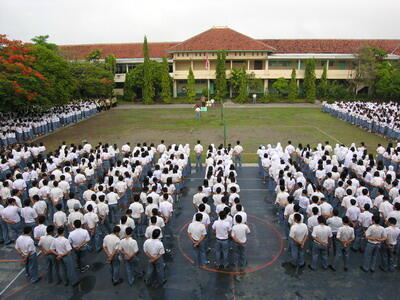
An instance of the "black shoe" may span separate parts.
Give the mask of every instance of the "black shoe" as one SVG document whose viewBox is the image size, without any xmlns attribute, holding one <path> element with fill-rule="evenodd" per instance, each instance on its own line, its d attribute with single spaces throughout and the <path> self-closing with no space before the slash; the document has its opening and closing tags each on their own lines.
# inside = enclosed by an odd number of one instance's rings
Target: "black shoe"
<svg viewBox="0 0 400 300">
<path fill-rule="evenodd" d="M 336 268 L 334 266 L 330 265 L 328 266 L 332 271 L 336 271 Z"/>
<path fill-rule="evenodd" d="M 387 272 L 387 270 L 386 270 L 381 266 L 379 266 L 379 269 L 384 272 Z"/>
<path fill-rule="evenodd" d="M 119 279 L 117 280 L 119 281 L 113 282 L 113 285 L 115 286 L 122 283 L 123 281 L 123 279 L 121 278 Z"/>
<path fill-rule="evenodd" d="M 344 267 L 344 271 L 346 271 L 347 273 L 348 269 L 347 267 L 346 267 Z"/>
<path fill-rule="evenodd" d="M 308 265 L 309 269 L 313 271 L 315 271 L 315 269 L 310 265 Z"/>
<path fill-rule="evenodd" d="M 75 287 L 80 283 L 79 280 L 73 284 L 72 283 L 72 287 Z"/>
<path fill-rule="evenodd" d="M 40 277 L 35 280 L 30 282 L 33 284 L 39 283 L 38 282 L 42 279 Z"/>
<path fill-rule="evenodd" d="M 369 270 L 365 270 L 361 265 L 360 268 L 363 272 L 367 273 L 368 271 Z"/>
<path fill-rule="evenodd" d="M 80 272 L 83 273 L 87 271 L 90 267 L 91 266 L 87 265 L 83 267 L 80 269 Z"/>
</svg>

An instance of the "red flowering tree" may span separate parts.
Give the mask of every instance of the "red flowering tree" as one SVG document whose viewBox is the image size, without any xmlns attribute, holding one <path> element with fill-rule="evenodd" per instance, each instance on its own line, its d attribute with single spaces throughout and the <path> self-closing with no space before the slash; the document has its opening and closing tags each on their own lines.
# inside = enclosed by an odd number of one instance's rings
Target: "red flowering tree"
<svg viewBox="0 0 400 300">
<path fill-rule="evenodd" d="M 45 98 L 41 96 L 41 92 L 50 85 L 43 74 L 34 69 L 36 59 L 33 55 L 33 49 L 28 45 L 16 40 L 10 40 L 4 35 L 0 35 L 0 109 L 5 110 L 20 109 L 27 106 L 31 106 L 37 104 L 42 104 L 47 102 Z"/>
</svg>

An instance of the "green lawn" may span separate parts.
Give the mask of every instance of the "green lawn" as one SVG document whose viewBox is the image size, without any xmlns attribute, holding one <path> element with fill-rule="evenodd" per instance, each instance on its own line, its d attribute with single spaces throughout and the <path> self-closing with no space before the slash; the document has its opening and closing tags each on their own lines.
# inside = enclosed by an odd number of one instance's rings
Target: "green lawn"
<svg viewBox="0 0 400 300">
<path fill-rule="evenodd" d="M 195 120 L 193 109 L 176 109 L 167 107 L 160 109 L 114 109 L 72 126 L 40 140 L 46 144 L 49 149 L 53 149 L 64 141 L 77 143 L 85 139 L 94 144 L 100 141 L 121 145 L 126 142 L 136 143 L 140 142 L 159 143 L 162 138 L 168 143 L 187 143 L 194 145 L 199 138 L 204 145 L 212 143 L 217 144 L 224 143 L 224 130 L 221 120 L 221 111 L 217 109 L 203 113 L 200 121 Z M 235 144 L 236 140 L 241 140 L 245 150 L 244 161 L 249 162 L 256 162 L 255 152 L 259 145 L 279 142 L 286 143 L 289 139 L 296 145 L 300 142 L 314 145 L 320 142 L 340 143 L 365 142 L 367 146 L 374 149 L 378 143 L 388 143 L 385 139 L 369 133 L 321 112 L 318 108 L 299 108 L 291 107 L 287 108 L 225 108 L 224 117 L 226 123 L 227 143 Z"/>
</svg>

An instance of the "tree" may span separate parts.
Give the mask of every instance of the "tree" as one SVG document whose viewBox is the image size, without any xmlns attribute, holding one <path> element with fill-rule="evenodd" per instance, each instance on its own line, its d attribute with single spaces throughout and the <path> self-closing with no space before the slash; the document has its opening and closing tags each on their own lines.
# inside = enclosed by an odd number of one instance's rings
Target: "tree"
<svg viewBox="0 0 400 300">
<path fill-rule="evenodd" d="M 272 87 L 280 97 L 284 97 L 288 95 L 289 89 L 288 81 L 285 78 L 281 77 L 282 78 L 278 78 L 272 85 Z"/>
<path fill-rule="evenodd" d="M 110 54 L 105 57 L 105 69 L 109 71 L 113 74 L 115 75 L 116 69 L 116 58 L 114 54 Z"/>
<path fill-rule="evenodd" d="M 48 43 L 47 41 L 49 37 L 49 35 L 41 35 L 39 36 L 35 36 L 35 37 L 31 39 L 36 45 L 39 45 L 44 47 L 50 50 L 55 52 L 58 51 L 58 47 L 56 44 L 52 43 Z"/>
<path fill-rule="evenodd" d="M 143 97 L 144 87 L 144 64 L 140 64 L 133 68 L 126 74 L 126 78 L 124 86 L 124 98 L 128 101 L 132 101 L 138 97 L 141 92 Z M 149 78 L 151 84 L 154 89 L 154 97 L 156 98 L 160 97 L 162 89 L 163 64 L 155 61 L 149 61 L 149 72 L 151 75 L 150 80 Z"/>
<path fill-rule="evenodd" d="M 231 75 L 230 82 L 235 95 L 236 93 L 235 101 L 242 103 L 247 102 L 248 98 L 248 88 L 249 76 L 244 68 L 240 68 L 242 69 L 234 69 L 231 71 Z"/>
<path fill-rule="evenodd" d="M 162 65 L 161 82 L 161 99 L 164 101 L 169 100 L 171 97 L 172 96 L 171 91 L 171 87 L 172 79 L 169 74 L 169 67 L 167 59 L 164 57 L 162 61 Z"/>
<path fill-rule="evenodd" d="M 375 92 L 377 96 L 388 99 L 393 100 L 400 100 L 400 64 L 395 62 L 394 63 L 385 61 L 378 65 L 376 72 L 376 77 Z"/>
<path fill-rule="evenodd" d="M 216 92 L 215 96 L 216 100 L 220 101 L 224 99 L 225 99 L 227 91 L 226 69 L 225 61 L 226 59 L 226 52 L 224 51 L 219 51 L 217 52 L 216 73 Z"/>
<path fill-rule="evenodd" d="M 152 80 L 151 65 L 149 55 L 149 51 L 147 42 L 147 38 L 145 35 L 143 46 L 144 68 L 143 81 L 144 79 L 143 88 L 143 102 L 146 104 L 151 104 L 155 95 L 155 92 Z"/>
<path fill-rule="evenodd" d="M 298 89 L 296 77 L 296 71 L 294 67 L 292 70 L 290 83 L 289 84 L 289 90 L 288 99 L 291 100 L 295 100 L 298 96 Z"/>
<path fill-rule="evenodd" d="M 190 66 L 189 71 L 189 72 L 187 80 L 187 95 L 188 99 L 192 101 L 194 100 L 196 95 L 195 88 L 195 79 L 192 68 Z"/>
<path fill-rule="evenodd" d="M 328 84 L 327 77 L 327 64 L 324 64 L 323 71 L 318 86 L 318 97 L 321 99 L 326 99 L 327 95 Z"/>
<path fill-rule="evenodd" d="M 91 62 L 98 62 L 100 60 L 102 53 L 102 51 L 98 49 L 96 49 L 92 51 L 85 57 L 86 61 Z"/>
<path fill-rule="evenodd" d="M 31 45 L 32 51 L 32 55 L 36 58 L 32 66 L 45 77 L 47 82 L 47 87 L 40 92 L 42 97 L 46 98 L 46 102 L 51 103 L 51 105 L 61 105 L 70 101 L 76 86 L 71 73 L 70 64 L 50 48 L 42 44 L 35 45 Z"/>
<path fill-rule="evenodd" d="M 87 98 L 110 97 L 112 93 L 114 85 L 113 75 L 110 71 L 106 70 L 103 63 L 77 62 L 71 62 L 71 73 L 74 79 L 76 87 L 74 95 L 77 99 L 82 97 Z"/>
<path fill-rule="evenodd" d="M 305 71 L 304 80 L 305 98 L 310 101 L 314 101 L 316 98 L 316 87 L 315 80 L 316 82 L 315 67 L 315 60 L 313 59 L 308 59 L 307 61 L 306 59 Z"/>
<path fill-rule="evenodd" d="M 372 95 L 374 91 L 374 86 L 378 77 L 376 77 L 377 73 L 379 64 L 383 62 L 387 55 L 385 51 L 377 47 L 364 46 L 360 49 L 357 55 L 355 83 L 357 84 L 364 85 L 370 87 L 368 91 L 369 95 Z"/>
<path fill-rule="evenodd" d="M 0 35 L 0 100 L 0 110 L 10 110 L 25 109 L 30 106 L 37 105 L 51 106 L 50 101 L 41 94 L 50 84 L 47 80 L 44 75 L 39 72 L 35 69 L 35 64 L 36 58 L 33 54 L 33 49 L 20 41 L 10 40 L 4 35 Z"/>
</svg>

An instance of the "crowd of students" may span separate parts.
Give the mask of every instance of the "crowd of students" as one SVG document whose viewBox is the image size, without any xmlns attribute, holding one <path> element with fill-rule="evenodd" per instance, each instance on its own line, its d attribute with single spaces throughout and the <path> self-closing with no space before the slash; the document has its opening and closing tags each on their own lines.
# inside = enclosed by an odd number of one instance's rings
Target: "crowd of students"
<svg viewBox="0 0 400 300">
<path fill-rule="evenodd" d="M 69 124 L 78 122 L 79 120 L 90 117 L 105 108 L 106 100 L 101 99 L 87 101 L 81 100 L 72 101 L 71 103 L 61 106 L 54 107 L 48 110 L 43 111 L 43 110 L 34 108 L 25 110 L 20 112 L 16 112 L 0 113 L 0 147 L 5 147 L 19 143 L 23 143 L 45 134 L 47 134 Z"/>
<path fill-rule="evenodd" d="M 335 117 L 360 127 L 371 132 L 379 134 L 395 140 L 400 140 L 400 104 L 397 102 L 375 102 L 353 101 L 349 101 L 345 102 L 337 102 L 331 103 L 323 102 L 321 110 Z"/>
<path fill-rule="evenodd" d="M 122 282 L 119 272 L 121 255 L 124 262 L 129 284 L 133 284 L 135 279 L 143 275 L 138 259 L 139 248 L 137 243 L 144 238 L 143 251 L 147 258 L 146 283 L 158 286 L 165 283 L 163 255 L 168 251 L 163 244 L 163 233 L 167 227 L 173 212 L 174 204 L 184 184 L 183 180 L 190 172 L 189 145 L 176 145 L 166 146 L 163 142 L 156 147 L 143 143 L 132 147 L 128 142 L 119 148 L 115 145 L 101 144 L 68 145 L 64 143 L 55 151 L 46 153 L 45 146 L 30 145 L 1 148 L 0 215 L 0 242 L 7 244 L 15 242 L 15 247 L 25 261 L 27 278 L 33 283 L 38 282 L 38 255 L 40 251 L 46 261 L 48 281 L 73 285 L 79 284 L 79 277 L 76 271 L 85 272 L 90 266 L 86 263 L 88 252 L 103 250 L 110 266 L 112 282 L 115 286 Z M 151 279 L 154 272 L 157 276 L 155 280 Z"/>
<path fill-rule="evenodd" d="M 202 267 L 210 263 L 207 257 L 211 249 L 210 244 L 215 234 L 215 267 L 222 269 L 227 268 L 231 265 L 237 268 L 245 266 L 247 262 L 246 248 L 247 236 L 250 232 L 247 222 L 247 215 L 240 198 L 240 187 L 237 182 L 237 172 L 235 168 L 235 163 L 241 168 L 241 154 L 243 150 L 239 140 L 234 148 L 230 147 L 224 148 L 221 144 L 218 148 L 211 144 L 206 151 L 205 172 L 205 176 L 202 185 L 198 187 L 197 193 L 193 195 L 193 204 L 195 212 L 187 231 L 193 246 L 194 260 L 197 266 Z M 203 151 L 203 147 L 199 143 L 194 147 L 197 157 L 197 162 L 201 160 L 201 155 Z M 230 249 L 232 252 L 232 261 L 229 263 L 229 256 Z M 197 166 L 202 167 L 201 163 Z M 212 200 L 209 205 L 209 200 Z"/>
<path fill-rule="evenodd" d="M 363 253 L 363 262 L 360 268 L 365 272 L 374 272 L 379 261 L 379 267 L 384 271 L 392 271 L 399 266 L 400 207 L 398 158 L 397 154 L 400 150 L 400 143 L 396 145 L 389 144 L 386 150 L 380 144 L 374 153 L 369 153 L 363 142 L 359 147 L 352 143 L 349 147 L 337 144 L 334 148 L 327 142 L 314 148 L 301 144 L 296 148 L 289 142 L 284 149 L 279 142 L 276 146 L 261 146 L 258 150 L 260 171 L 267 182 L 267 186 L 275 192 L 275 201 L 279 222 L 283 227 L 288 243 L 291 264 L 296 267 L 305 267 L 305 252 L 311 253 L 310 269 L 317 270 L 319 258 L 321 259 L 323 270 L 329 268 L 335 271 L 342 262 L 345 272 L 350 266 L 351 256 L 358 252 Z M 396 153 L 396 156 L 383 156 L 384 153 Z"/>
</svg>

